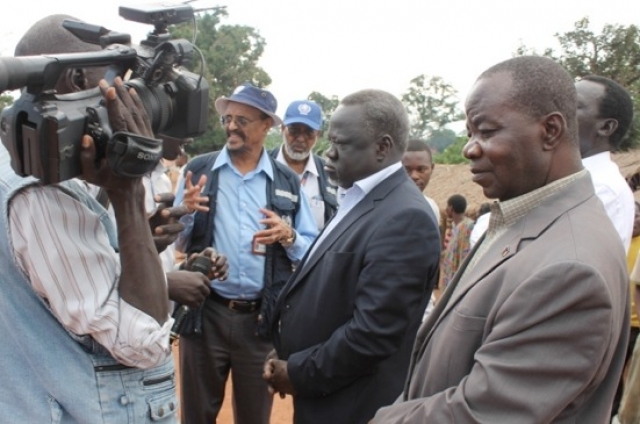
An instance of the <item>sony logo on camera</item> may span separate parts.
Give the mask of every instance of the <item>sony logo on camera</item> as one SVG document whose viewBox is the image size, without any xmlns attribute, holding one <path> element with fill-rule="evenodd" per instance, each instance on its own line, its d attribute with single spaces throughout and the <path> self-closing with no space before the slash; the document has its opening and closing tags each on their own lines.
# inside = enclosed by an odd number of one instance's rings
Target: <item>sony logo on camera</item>
<svg viewBox="0 0 640 424">
<path fill-rule="evenodd" d="M 151 153 L 139 152 L 136 159 L 140 159 L 146 161 L 153 161 L 157 163 L 160 159 L 159 155 Z"/>
</svg>

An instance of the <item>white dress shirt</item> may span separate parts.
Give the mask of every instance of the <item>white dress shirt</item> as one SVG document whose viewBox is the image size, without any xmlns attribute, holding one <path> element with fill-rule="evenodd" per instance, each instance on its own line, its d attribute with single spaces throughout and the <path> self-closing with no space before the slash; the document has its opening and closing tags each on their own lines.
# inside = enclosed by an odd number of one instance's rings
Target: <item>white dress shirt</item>
<svg viewBox="0 0 640 424">
<path fill-rule="evenodd" d="M 489 225 L 490 217 L 490 212 L 488 212 L 478 217 L 472 229 L 470 236 L 470 246 L 472 249 L 480 238 L 486 231 Z"/>
<path fill-rule="evenodd" d="M 621 238 L 626 252 L 628 252 L 632 236 L 635 211 L 635 207 L 633 194 L 629 186 L 624 178 L 620 173 L 618 166 L 612 161 L 609 152 L 604 152 L 582 159 L 582 164 L 590 172 L 596 194 L 602 202 L 608 215 Z"/>
<path fill-rule="evenodd" d="M 10 203 L 9 216 L 10 233 L 17 263 L 32 284 L 33 288 L 48 304 L 52 313 L 65 328 L 78 335 L 89 335 L 108 350 L 118 361 L 126 365 L 147 368 L 162 363 L 171 352 L 168 337 L 173 320 L 168 320 L 161 327 L 155 319 L 129 304 L 120 297 L 117 289 L 121 272 L 121 266 L 118 253 L 111 247 L 107 234 L 97 215 L 73 198 L 54 186 L 31 186 L 15 195 Z"/>
<path fill-rule="evenodd" d="M 397 162 L 361 180 L 355 182 L 350 188 L 346 189 L 338 187 L 338 194 L 337 198 L 339 207 L 336 214 L 324 230 L 319 236 L 317 242 L 315 243 L 309 256 L 313 255 L 316 249 L 326 237 L 348 213 L 352 209 L 370 192 L 380 183 L 402 167 L 401 162 Z"/>
<path fill-rule="evenodd" d="M 439 227 L 441 223 L 440 211 L 438 206 L 435 201 L 431 198 L 425 195 L 424 194 L 425 199 L 433 211 L 435 215 L 438 225 Z"/>
<path fill-rule="evenodd" d="M 325 205 L 320 191 L 319 178 L 319 174 L 312 152 L 306 163 L 306 165 L 302 173 L 297 176 L 300 178 L 302 191 L 304 192 L 308 200 L 319 232 L 324 227 Z M 289 167 L 283 153 L 283 145 L 280 146 L 276 160 L 281 163 Z"/>
</svg>

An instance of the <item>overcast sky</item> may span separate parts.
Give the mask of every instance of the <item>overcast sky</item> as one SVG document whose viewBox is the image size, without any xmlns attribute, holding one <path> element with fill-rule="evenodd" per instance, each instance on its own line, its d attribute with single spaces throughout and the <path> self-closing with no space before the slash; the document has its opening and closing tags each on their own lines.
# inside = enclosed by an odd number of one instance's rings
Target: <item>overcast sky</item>
<svg viewBox="0 0 640 424">
<path fill-rule="evenodd" d="M 196 8 L 226 4 L 229 16 L 223 23 L 248 25 L 257 29 L 267 42 L 266 49 L 260 64 L 273 79 L 270 89 L 279 101 L 278 111 L 281 115 L 290 101 L 305 97 L 312 91 L 341 97 L 363 88 L 379 88 L 400 96 L 408 89 L 411 79 L 423 73 L 441 77 L 456 88 L 462 101 L 480 73 L 491 65 L 510 57 L 521 43 L 542 50 L 546 47 L 557 47 L 553 34 L 570 31 L 577 20 L 589 16 L 593 30 L 598 34 L 606 23 L 626 25 L 640 23 L 640 0 L 542 0 L 532 1 L 510 0 L 396 0 L 384 2 L 373 0 L 323 0 L 319 1 L 289 0 L 223 0 L 216 2 L 206 0 L 192 3 Z M 40 18 L 53 13 L 64 13 L 113 30 L 132 33 L 134 43 L 139 42 L 149 30 L 147 26 L 126 21 L 118 16 L 118 6 L 144 4 L 151 2 L 116 0 L 23 0 L 12 3 L 11 10 L 3 10 L 0 32 L 0 55 L 12 55 L 16 43 L 29 26 Z"/>
</svg>

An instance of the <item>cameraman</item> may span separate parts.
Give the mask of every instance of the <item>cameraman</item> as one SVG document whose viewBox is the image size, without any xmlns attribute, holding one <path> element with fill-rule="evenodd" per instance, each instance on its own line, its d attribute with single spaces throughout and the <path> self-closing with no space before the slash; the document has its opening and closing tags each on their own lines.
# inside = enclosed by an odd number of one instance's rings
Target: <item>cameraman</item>
<svg viewBox="0 0 640 424">
<path fill-rule="evenodd" d="M 155 245 L 160 255 L 161 262 L 166 274 L 170 299 L 176 302 L 194 308 L 199 306 L 209 294 L 209 280 L 199 273 L 183 271 L 173 271 L 175 251 L 172 244 L 185 226 L 178 222 L 179 217 L 187 212 L 185 208 L 172 208 L 173 198 L 170 181 L 164 185 L 155 183 L 162 180 L 155 171 L 142 177 L 142 182 L 145 188 L 145 209 L 149 215 L 149 222 Z M 46 54 L 75 53 L 101 50 L 100 46 L 82 41 L 62 26 L 64 20 L 82 21 L 72 16 L 63 14 L 54 14 L 42 18 L 31 26 L 18 42 L 14 52 L 15 56 L 29 56 Z M 74 67 L 66 70 L 57 81 L 56 92 L 62 94 L 77 92 L 97 87 L 100 80 L 105 71 L 105 67 Z M 175 138 L 159 136 L 163 141 L 163 157 L 168 160 L 175 160 L 182 150 L 183 141 Z M 96 197 L 109 212 L 109 216 L 113 219 L 113 210 L 106 202 L 102 201 L 104 190 L 78 179 L 76 183 Z M 227 265 L 224 257 L 216 257 L 217 271 L 216 275 L 222 276 Z"/>
<path fill-rule="evenodd" d="M 144 188 L 139 178 L 123 178 L 112 173 L 104 160 L 96 167 L 93 140 L 87 135 L 82 140 L 81 160 L 84 180 L 104 188 L 113 206 L 118 236 L 104 209 L 84 191 L 71 184 L 43 185 L 31 177 L 21 178 L 12 171 L 7 152 L 3 151 L 0 160 L 0 196 L 2 208 L 0 219 L 5 236 L 0 238 L 0 259 L 4 277 L 0 286 L 0 332 L 3 336 L 0 367 L 3 383 L 0 388 L 0 422 L 50 422 L 53 417 L 56 422 L 151 422 L 153 416 L 175 423 L 176 401 L 173 364 L 168 338 L 171 325 L 167 287 L 144 209 Z M 119 78 L 113 88 L 101 81 L 101 88 L 108 109 L 110 125 L 114 129 L 152 137 L 148 117 L 135 92 L 126 90 Z"/>
</svg>

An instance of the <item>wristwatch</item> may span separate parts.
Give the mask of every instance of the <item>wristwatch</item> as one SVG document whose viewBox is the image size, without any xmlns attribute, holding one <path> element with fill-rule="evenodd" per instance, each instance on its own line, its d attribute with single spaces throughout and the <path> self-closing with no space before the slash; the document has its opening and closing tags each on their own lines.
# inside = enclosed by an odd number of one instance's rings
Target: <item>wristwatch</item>
<svg viewBox="0 0 640 424">
<path fill-rule="evenodd" d="M 292 227 L 291 230 L 292 234 L 291 237 L 281 239 L 279 241 L 282 246 L 286 248 L 290 247 L 295 242 L 296 238 L 296 232 Z"/>
</svg>

